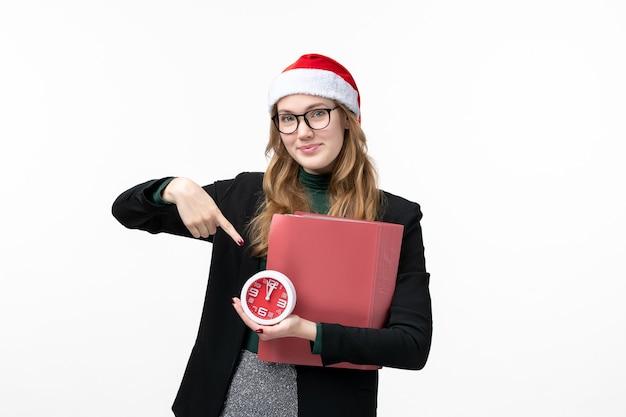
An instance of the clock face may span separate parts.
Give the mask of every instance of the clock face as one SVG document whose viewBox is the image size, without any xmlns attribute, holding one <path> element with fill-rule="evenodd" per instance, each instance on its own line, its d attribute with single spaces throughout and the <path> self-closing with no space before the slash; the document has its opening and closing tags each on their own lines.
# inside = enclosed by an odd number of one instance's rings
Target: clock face
<svg viewBox="0 0 626 417">
<path fill-rule="evenodd" d="M 244 285 L 242 289 L 241 296 L 242 304 L 244 311 L 251 319 L 260 324 L 269 325 L 278 323 L 292 313 L 295 306 L 296 298 L 295 288 L 289 279 L 283 274 L 277 271 L 269 270 L 265 270 L 253 275 Z"/>
</svg>

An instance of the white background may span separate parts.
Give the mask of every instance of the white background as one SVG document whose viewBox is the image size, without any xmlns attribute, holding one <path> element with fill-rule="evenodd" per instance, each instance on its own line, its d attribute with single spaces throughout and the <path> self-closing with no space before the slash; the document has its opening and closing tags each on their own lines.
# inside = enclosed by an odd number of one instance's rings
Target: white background
<svg viewBox="0 0 626 417">
<path fill-rule="evenodd" d="M 625 245 L 624 142 L 626 138 L 626 5 L 620 1 L 314 1 L 4 1 L 0 8 L 0 176 L 2 183 L 0 250 L 0 416 L 114 417 L 168 416 L 197 330 L 210 257 L 210 245 L 188 239 L 126 230 L 109 214 L 112 201 L 126 188 L 149 179 L 171 175 L 188 176 L 203 184 L 267 166 L 263 153 L 269 124 L 265 98 L 270 80 L 303 53 L 318 52 L 338 59 L 353 73 L 362 95 L 363 125 L 385 189 L 420 203 L 434 311 L 434 338 L 428 366 L 419 372 L 384 369 L 381 374 L 379 415 L 384 416 L 626 416 Z"/>
</svg>

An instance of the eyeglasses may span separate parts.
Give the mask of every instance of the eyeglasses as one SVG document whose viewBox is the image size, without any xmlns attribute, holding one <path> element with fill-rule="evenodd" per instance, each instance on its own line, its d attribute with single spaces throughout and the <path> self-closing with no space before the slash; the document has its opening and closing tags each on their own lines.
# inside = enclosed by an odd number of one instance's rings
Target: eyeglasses
<svg viewBox="0 0 626 417">
<path fill-rule="evenodd" d="M 313 130 L 320 130 L 326 128 L 330 123 L 330 112 L 340 107 L 338 105 L 334 108 L 322 108 L 310 110 L 302 114 L 279 113 L 272 117 L 272 121 L 279 132 L 283 134 L 289 134 L 293 133 L 298 129 L 300 121 L 299 117 L 303 117 L 307 126 Z"/>
</svg>

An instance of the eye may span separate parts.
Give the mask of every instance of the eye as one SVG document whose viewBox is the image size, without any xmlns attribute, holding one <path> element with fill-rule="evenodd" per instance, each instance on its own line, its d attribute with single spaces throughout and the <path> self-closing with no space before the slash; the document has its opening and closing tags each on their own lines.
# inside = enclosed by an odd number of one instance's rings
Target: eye
<svg viewBox="0 0 626 417">
<path fill-rule="evenodd" d="M 292 114 L 278 114 L 279 122 L 284 123 L 290 123 L 294 122 L 295 118 L 296 117 Z"/>
<path fill-rule="evenodd" d="M 316 110 L 311 110 L 309 113 L 309 118 L 311 119 L 322 118 L 325 116 L 326 112 L 326 110 L 322 109 L 314 109 Z"/>
</svg>

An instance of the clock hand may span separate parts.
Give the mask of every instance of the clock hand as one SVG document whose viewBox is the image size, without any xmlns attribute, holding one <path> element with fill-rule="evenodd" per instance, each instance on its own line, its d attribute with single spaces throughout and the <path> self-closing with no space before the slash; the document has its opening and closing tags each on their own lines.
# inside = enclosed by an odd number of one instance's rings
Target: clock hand
<svg viewBox="0 0 626 417">
<path fill-rule="evenodd" d="M 266 283 L 266 295 L 265 300 L 268 301 L 270 300 L 271 293 L 272 293 L 274 289 L 278 286 L 278 282 L 272 280 L 268 280 Z"/>
</svg>

